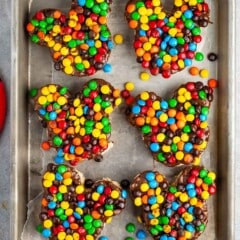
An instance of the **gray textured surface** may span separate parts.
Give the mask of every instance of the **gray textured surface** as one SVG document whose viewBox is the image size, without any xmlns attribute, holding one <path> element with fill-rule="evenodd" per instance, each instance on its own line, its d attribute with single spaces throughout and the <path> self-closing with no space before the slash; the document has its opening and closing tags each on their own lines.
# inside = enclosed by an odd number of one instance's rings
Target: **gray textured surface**
<svg viewBox="0 0 240 240">
<path fill-rule="evenodd" d="M 10 215 L 10 147 L 9 149 L 10 141 L 10 127 L 9 123 L 10 119 L 9 113 L 8 112 L 5 128 L 3 132 L 0 137 L 0 206 L 0 240 L 11 240 L 9 235 L 10 227 L 9 229 L 10 221 L 9 219 Z M 10 47 L 11 42 L 10 37 L 10 24 L 11 20 L 10 17 L 11 5 L 11 1 L 7 0 L 0 0 L 0 9 L 2 10 L 0 16 L 0 40 L 1 44 L 0 51 L 0 76 L 4 79 L 6 86 L 8 90 L 8 99 L 10 95 L 9 91 L 10 87 L 11 70 Z M 235 202 L 235 206 L 238 206 L 240 203 L 240 162 L 237 161 L 240 157 L 240 138 L 236 138 L 236 141 L 231 142 L 236 145 L 236 152 L 234 153 L 236 157 L 236 172 L 235 187 L 236 197 Z M 240 48 L 237 47 L 240 42 L 240 36 L 238 33 L 235 40 L 236 45 L 236 79 L 237 85 L 236 92 L 237 96 L 236 101 L 236 109 L 240 109 L 240 95 L 238 94 L 240 90 L 240 81 L 238 78 L 240 75 L 240 60 L 237 56 L 240 56 Z M 235 235 L 234 239 L 240 239 L 240 223 L 239 219 L 240 215 L 240 208 L 236 207 L 235 223 L 236 228 Z M 236 27 L 240 25 L 240 0 L 236 0 Z M 240 134 L 240 112 L 236 111 L 235 120 L 235 125 L 237 133 Z"/>
<path fill-rule="evenodd" d="M 10 124 L 9 126 L 10 118 L 9 110 L 8 113 L 5 128 L 0 137 L 0 240 L 10 240 L 10 204 L 10 148 L 9 150 L 10 142 Z M 0 50 L 0 76 L 5 82 L 8 94 L 8 101 L 10 96 L 9 94 L 11 75 L 11 59 L 10 48 L 11 40 L 10 31 L 11 1 L 7 0 L 0 0 L 0 7 L 1 11 L 0 18 L 0 43 L 1 41 Z"/>
</svg>

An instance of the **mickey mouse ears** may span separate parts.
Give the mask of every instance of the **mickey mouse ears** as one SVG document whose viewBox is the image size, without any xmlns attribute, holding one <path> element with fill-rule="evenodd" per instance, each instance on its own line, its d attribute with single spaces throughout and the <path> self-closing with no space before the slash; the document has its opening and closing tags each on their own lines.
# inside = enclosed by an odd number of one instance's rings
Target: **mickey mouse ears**
<svg viewBox="0 0 240 240">
<path fill-rule="evenodd" d="M 50 50 L 51 56 L 54 62 L 55 69 L 63 71 L 65 74 L 70 75 L 79 76 L 79 77 L 92 75 L 103 68 L 108 59 L 114 44 L 111 40 L 111 33 L 107 25 L 107 15 L 110 10 L 109 5 L 112 1 L 103 1 L 95 6 L 95 1 L 72 1 L 71 8 L 66 16 L 61 10 L 55 9 L 46 9 L 40 10 L 34 14 L 34 16 L 27 25 L 26 28 L 32 42 L 42 46 L 47 46 Z"/>
<path fill-rule="evenodd" d="M 47 129 L 49 138 L 43 145 L 44 149 L 48 150 L 51 146 L 57 150 L 57 154 L 54 161 L 58 164 L 61 164 L 67 161 L 74 165 L 86 159 L 94 159 L 97 161 L 102 161 L 102 153 L 109 149 L 111 145 L 109 141 L 112 130 L 111 124 L 109 116 L 118 105 L 121 104 L 120 91 L 116 89 L 109 83 L 101 79 L 92 79 L 83 86 L 83 89 L 76 93 L 75 97 L 70 94 L 67 88 L 59 85 L 51 84 L 44 86 L 39 89 L 32 89 L 31 94 L 34 100 L 34 109 L 38 114 L 43 126 Z"/>
<path fill-rule="evenodd" d="M 75 169 L 65 165 L 59 165 L 49 164 L 46 172 L 44 173 L 42 183 L 44 190 L 43 197 L 41 203 L 42 209 L 39 216 L 41 223 L 38 228 L 44 238 L 55 239 L 89 239 L 94 240 L 100 235 L 105 223 L 110 223 L 113 217 L 120 214 L 125 207 L 126 202 L 127 192 L 121 188 L 119 184 L 109 179 L 103 179 L 95 182 L 93 181 L 85 181 L 83 174 L 79 172 Z"/>
<path fill-rule="evenodd" d="M 200 165 L 200 156 L 207 146 L 210 132 L 207 122 L 211 103 L 213 99 L 213 89 L 200 82 L 189 82 L 176 89 L 169 99 L 164 100 L 155 93 L 145 91 L 138 95 L 129 107 L 127 111 L 127 117 L 130 123 L 138 128 L 141 133 L 146 146 L 156 161 L 168 166 L 173 167 L 182 164 L 186 165 L 191 164 Z"/>
<path fill-rule="evenodd" d="M 208 221 L 208 211 L 206 201 L 212 195 L 216 193 L 216 189 L 215 180 L 216 176 L 214 172 L 209 171 L 202 167 L 187 167 L 180 173 L 172 183 L 169 183 L 167 179 L 160 173 L 156 171 L 146 171 L 137 175 L 131 184 L 130 188 L 131 196 L 136 207 L 141 208 L 141 218 L 142 222 L 154 239 L 158 240 L 173 239 L 197 239 L 205 229 Z"/>
</svg>

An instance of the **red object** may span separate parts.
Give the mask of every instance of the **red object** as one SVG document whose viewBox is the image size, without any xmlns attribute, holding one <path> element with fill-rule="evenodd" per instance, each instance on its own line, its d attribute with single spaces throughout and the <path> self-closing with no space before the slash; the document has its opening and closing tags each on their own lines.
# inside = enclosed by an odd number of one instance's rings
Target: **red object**
<svg viewBox="0 0 240 240">
<path fill-rule="evenodd" d="M 35 18 L 39 21 L 44 20 L 45 16 L 44 16 L 43 12 L 40 11 L 35 14 Z"/>
<path fill-rule="evenodd" d="M 215 185 L 211 185 L 211 187 L 210 185 L 208 190 L 210 194 L 215 194 L 216 192 L 216 186 Z"/>
<path fill-rule="evenodd" d="M 58 188 L 57 187 L 53 185 L 53 187 L 52 185 L 49 189 L 49 192 L 52 194 L 56 194 L 58 192 Z"/>
<path fill-rule="evenodd" d="M 6 94 L 5 87 L 1 79 L 0 80 L 0 132 L 2 131 L 4 126 L 6 115 L 6 103 L 7 99 L 6 98 Z"/>
<path fill-rule="evenodd" d="M 112 190 L 110 187 L 106 187 L 104 190 L 104 194 L 106 194 L 108 196 L 111 194 Z"/>
<path fill-rule="evenodd" d="M 186 209 L 185 208 L 181 206 L 182 207 L 179 207 L 177 211 L 179 213 L 177 214 L 182 214 L 186 212 Z"/>
</svg>

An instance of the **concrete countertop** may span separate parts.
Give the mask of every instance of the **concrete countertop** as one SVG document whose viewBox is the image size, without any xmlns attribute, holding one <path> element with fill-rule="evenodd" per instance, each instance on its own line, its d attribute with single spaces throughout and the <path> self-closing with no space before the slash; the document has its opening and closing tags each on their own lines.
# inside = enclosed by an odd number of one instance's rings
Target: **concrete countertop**
<svg viewBox="0 0 240 240">
<path fill-rule="evenodd" d="M 8 112 L 5 126 L 4 130 L 0 136 L 0 240 L 10 240 L 10 177 L 10 147 L 10 112 L 8 107 Z M 8 100 L 9 104 L 10 94 L 11 66 L 11 26 L 11 1 L 7 0 L 0 0 L 0 7 L 1 11 L 0 18 L 0 43 L 1 41 L 0 50 L 0 76 L 4 81 L 7 90 Z"/>
<path fill-rule="evenodd" d="M 0 137 L 0 240 L 10 240 L 10 188 L 11 190 L 10 181 L 11 170 L 10 147 L 10 110 L 8 107 L 8 112 L 5 127 Z M 10 20 L 11 12 L 11 1 L 7 0 L 0 0 L 0 7 L 1 11 L 0 18 L 0 44 L 1 42 L 0 51 L 0 77 L 3 79 L 7 89 L 8 101 L 9 103 L 10 97 L 11 64 L 11 18 Z M 235 142 L 233 140 L 232 144 L 235 144 L 236 148 L 235 157 L 236 155 L 236 170 L 235 187 L 236 197 L 235 201 L 236 211 L 234 226 L 235 224 L 235 235 L 234 239 L 240 239 L 240 223 L 239 219 L 240 215 L 240 208 L 236 206 L 240 203 L 240 161 L 237 160 L 240 159 L 240 138 L 237 138 Z M 236 45 L 236 79 L 237 83 L 236 92 L 237 97 L 236 102 L 235 129 L 237 133 L 236 135 L 240 135 L 240 93 L 240 79 L 237 78 L 240 76 L 240 59 L 238 56 L 240 56 L 240 34 L 237 34 L 235 41 Z M 236 21 L 235 27 L 240 26 L 240 0 L 235 0 L 236 12 L 236 18 L 232 21 Z"/>
</svg>

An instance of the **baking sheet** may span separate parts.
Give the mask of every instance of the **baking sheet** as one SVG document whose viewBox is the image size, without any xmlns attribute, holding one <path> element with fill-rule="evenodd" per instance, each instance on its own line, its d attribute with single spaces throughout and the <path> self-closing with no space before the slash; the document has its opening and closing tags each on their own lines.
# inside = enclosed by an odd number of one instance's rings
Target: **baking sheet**
<svg viewBox="0 0 240 240">
<path fill-rule="evenodd" d="M 124 115 L 124 106 L 120 106 L 111 116 L 113 130 L 111 138 L 115 145 L 104 156 L 104 161 L 100 163 L 88 161 L 78 165 L 77 169 L 83 172 L 87 178 L 99 179 L 103 177 L 109 177 L 115 180 L 120 181 L 125 178 L 132 180 L 137 173 L 149 169 L 153 169 L 153 162 L 150 154 L 145 147 L 137 130 L 128 124 Z M 134 52 L 132 48 L 133 34 L 128 28 L 123 15 L 126 1 L 115 1 L 112 5 L 112 11 L 109 16 L 109 26 L 113 35 L 120 32 L 124 37 L 124 44 L 115 47 L 109 60 L 113 67 L 113 71 L 109 75 L 99 71 L 94 77 L 104 79 L 110 82 L 116 87 L 122 88 L 125 81 L 133 81 L 136 87 L 134 92 L 135 96 L 142 90 L 152 90 L 164 97 L 166 97 L 181 84 L 190 81 L 203 80 L 197 77 L 191 77 L 186 69 L 167 80 L 160 77 L 153 77 L 147 82 L 139 81 L 139 74 L 142 70 L 140 65 L 136 63 Z M 218 153 L 223 149 L 218 146 L 222 141 L 223 133 L 220 129 L 223 124 L 228 129 L 228 119 L 224 118 L 218 121 L 219 112 L 227 110 L 223 98 L 229 96 L 229 88 L 222 88 L 226 83 L 227 79 L 222 79 L 222 73 L 218 69 L 218 64 L 224 64 L 223 53 L 224 35 L 220 40 L 219 36 L 227 29 L 221 29 L 218 33 L 218 15 L 225 12 L 227 19 L 228 4 L 225 9 L 218 7 L 220 1 L 212 0 L 209 2 L 212 22 L 207 29 L 203 29 L 203 41 L 198 48 L 206 54 L 210 52 L 219 52 L 220 58 L 218 62 L 213 63 L 206 60 L 200 63 L 195 62 L 199 68 L 206 68 L 210 70 L 210 77 L 219 78 L 220 88 L 215 93 L 215 99 L 211 107 L 209 118 L 209 123 L 211 130 L 211 134 L 207 149 L 202 156 L 202 164 L 209 169 L 217 171 L 220 179 L 229 177 L 222 175 L 225 165 L 220 163 L 224 156 Z M 20 142 L 15 146 L 15 157 L 25 156 L 24 163 L 28 170 L 28 201 L 36 199 L 29 204 L 29 215 L 23 232 L 22 239 L 41 239 L 40 235 L 34 230 L 34 225 L 38 223 L 36 207 L 39 206 L 39 198 L 35 198 L 41 191 L 41 174 L 46 168 L 47 163 L 52 162 L 55 151 L 44 152 L 40 148 L 41 142 L 47 138 L 46 134 L 33 110 L 32 104 L 28 104 L 28 113 L 16 112 L 16 118 L 27 121 L 27 145 L 21 154 L 19 150 Z M 25 91 L 33 87 L 40 87 L 51 82 L 66 85 L 74 94 L 90 77 L 79 78 L 67 76 L 63 73 L 55 71 L 48 49 L 31 43 L 24 34 L 19 32 L 19 36 L 23 37 L 20 43 L 24 47 L 18 51 L 23 53 L 23 61 L 25 66 L 20 65 L 19 69 L 24 68 L 27 73 L 22 73 L 20 80 L 25 83 L 18 82 L 19 86 L 25 87 Z M 222 209 L 221 203 L 224 198 L 222 189 L 226 188 L 225 182 L 219 181 L 219 191 L 216 197 L 211 198 L 208 203 L 209 213 L 209 221 L 206 231 L 199 239 L 223 239 L 225 235 L 230 239 L 231 231 L 226 224 L 223 230 L 221 217 Z M 136 213 L 130 201 L 128 201 L 127 209 L 119 216 L 114 218 L 113 222 L 105 227 L 102 233 L 113 239 L 124 239 L 127 235 L 124 226 L 130 221 L 136 223 Z M 30 2 L 25 1 L 19 11 L 22 19 L 26 19 L 34 14 L 37 10 L 48 7 L 61 9 L 66 12 L 70 5 L 71 1 L 60 1 L 34 0 Z M 179 172 L 181 168 L 168 168 L 156 163 L 157 170 L 170 177 Z M 23 207 L 27 200 L 19 194 L 19 189 L 14 193 Z M 19 239 L 21 228 L 13 228 L 15 234 L 13 239 Z M 16 165 L 15 171 L 22 174 L 27 172 Z M 22 226 L 25 216 L 16 214 Z M 17 91 L 17 98 L 25 93 Z M 224 93 L 218 98 L 218 92 Z M 231 221 L 231 214 L 227 216 Z"/>
</svg>

